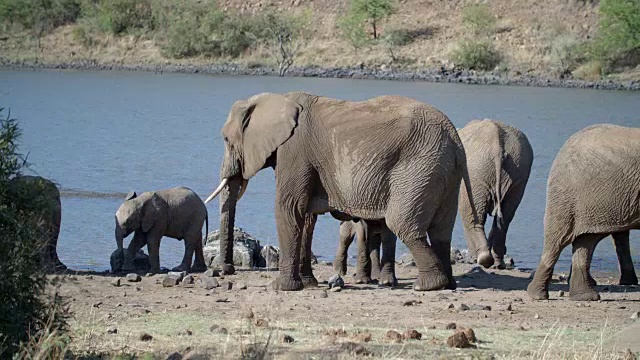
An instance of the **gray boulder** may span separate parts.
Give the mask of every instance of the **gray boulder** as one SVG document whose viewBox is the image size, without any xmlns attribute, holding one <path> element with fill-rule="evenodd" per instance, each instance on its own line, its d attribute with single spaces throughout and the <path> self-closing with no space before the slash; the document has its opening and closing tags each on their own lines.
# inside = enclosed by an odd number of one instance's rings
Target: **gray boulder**
<svg viewBox="0 0 640 360">
<path fill-rule="evenodd" d="M 260 258 L 261 257 L 259 266 L 269 268 L 278 268 L 279 264 L 279 249 L 271 245 L 267 245 L 261 248 L 260 254 Z"/>
<path fill-rule="evenodd" d="M 244 231 L 240 228 L 234 227 L 234 233 L 233 260 L 234 266 L 253 267 L 257 266 L 260 261 L 260 251 L 261 247 L 259 241 Z M 220 233 L 218 229 L 208 234 L 203 250 L 205 259 L 206 266 L 213 268 L 218 266 L 223 262 L 219 255 L 220 245 Z"/>
<path fill-rule="evenodd" d="M 125 248 L 121 250 L 116 249 L 110 256 L 110 261 L 111 269 L 112 273 L 116 273 L 121 271 L 124 264 L 125 257 L 131 256 L 131 253 Z M 128 269 L 129 271 L 136 272 L 145 272 L 150 270 L 151 266 L 148 255 L 140 248 L 135 255 L 133 261 L 134 265 L 134 269 Z"/>
</svg>

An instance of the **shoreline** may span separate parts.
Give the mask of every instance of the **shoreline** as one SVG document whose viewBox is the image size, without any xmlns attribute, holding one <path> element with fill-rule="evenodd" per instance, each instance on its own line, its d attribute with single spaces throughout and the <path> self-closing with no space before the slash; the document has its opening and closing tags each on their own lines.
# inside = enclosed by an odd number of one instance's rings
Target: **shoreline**
<svg viewBox="0 0 640 360">
<path fill-rule="evenodd" d="M 512 76 L 490 72 L 478 72 L 471 70 L 458 70 L 424 69 L 420 70 L 388 69 L 379 69 L 363 67 L 335 68 L 315 66 L 290 68 L 284 77 L 331 78 L 364 79 L 371 80 L 416 81 L 438 83 L 454 83 L 472 85 L 488 85 L 584 89 L 630 91 L 640 91 L 640 80 L 625 81 L 601 80 L 596 82 L 571 79 L 553 79 L 540 76 L 524 75 Z M 173 64 L 108 64 L 91 61 L 85 61 L 58 63 L 18 62 L 0 58 L 0 70 L 65 70 L 88 71 L 135 71 L 139 72 L 200 74 L 215 75 L 277 76 L 278 70 L 268 67 L 247 67 L 235 64 L 217 64 L 195 65 Z"/>
</svg>

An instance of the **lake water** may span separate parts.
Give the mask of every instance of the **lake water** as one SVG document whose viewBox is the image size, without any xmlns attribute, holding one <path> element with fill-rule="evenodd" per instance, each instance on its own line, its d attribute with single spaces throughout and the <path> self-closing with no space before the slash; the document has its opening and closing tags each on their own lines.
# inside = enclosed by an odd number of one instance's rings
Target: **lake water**
<svg viewBox="0 0 640 360">
<path fill-rule="evenodd" d="M 569 136 L 590 124 L 605 122 L 640 127 L 640 93 L 548 88 L 508 87 L 364 80 L 218 76 L 122 72 L 0 71 L 0 106 L 11 109 L 12 116 L 18 119 L 23 130 L 22 152 L 28 153 L 34 172 L 57 182 L 62 188 L 117 194 L 134 190 L 140 192 L 186 185 L 205 198 L 217 184 L 223 149 L 220 131 L 233 102 L 261 92 L 286 92 L 299 90 L 341 99 L 362 100 L 385 94 L 405 95 L 433 105 L 448 115 L 458 128 L 475 118 L 494 118 L 515 126 L 527 134 L 534 150 L 535 158 L 527 190 L 510 229 L 507 248 L 519 267 L 536 268 L 542 250 L 546 179 L 555 154 Z M 63 262 L 73 269 L 109 269 L 109 256 L 115 247 L 114 232 L 114 214 L 122 200 L 114 197 L 92 198 L 64 196 L 62 200 L 63 211 L 58 253 Z M 251 182 L 245 195 L 238 205 L 236 224 L 266 244 L 278 245 L 273 210 L 275 192 L 274 171 L 268 169 L 260 172 Z M 314 236 L 313 251 L 322 258 L 332 260 L 337 246 L 338 222 L 328 215 L 319 217 Z M 593 269 L 616 270 L 617 262 L 610 238 L 600 243 L 594 256 Z M 161 246 L 161 265 L 167 267 L 179 265 L 183 252 L 183 243 L 165 237 Z M 218 201 L 208 205 L 210 230 L 217 229 L 219 221 Z M 640 231 L 631 232 L 632 255 L 637 265 L 640 261 Z M 558 271 L 569 269 L 571 249 L 567 247 L 557 266 Z M 458 222 L 454 231 L 453 246 L 467 247 Z M 404 246 L 398 246 L 398 254 L 408 251 Z"/>
</svg>

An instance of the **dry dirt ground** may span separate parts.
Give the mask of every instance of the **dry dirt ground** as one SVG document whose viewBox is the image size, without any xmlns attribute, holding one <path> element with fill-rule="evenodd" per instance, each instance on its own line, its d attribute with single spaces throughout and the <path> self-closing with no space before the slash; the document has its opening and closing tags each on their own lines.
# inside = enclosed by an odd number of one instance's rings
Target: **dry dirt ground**
<svg viewBox="0 0 640 360">
<path fill-rule="evenodd" d="M 531 302 L 526 295 L 529 274 L 516 270 L 482 270 L 472 265 L 453 265 L 459 289 L 417 293 L 410 288 L 417 274 L 417 268 L 397 266 L 399 285 L 396 289 L 380 288 L 375 285 L 354 285 L 349 274 L 344 279 L 347 285 L 339 292 L 332 292 L 324 281 L 334 274 L 332 266 L 322 263 L 314 266 L 315 275 L 321 283 L 319 287 L 298 292 L 273 291 L 270 285 L 277 272 L 240 269 L 236 275 L 217 278 L 220 284 L 233 283 L 231 290 L 176 287 L 163 287 L 162 280 L 166 275 L 142 276 L 141 282 L 128 282 L 121 276 L 121 286 L 111 284 L 117 277 L 107 274 L 55 275 L 61 279 L 61 293 L 68 298 L 73 316 L 71 323 L 73 332 L 72 353 L 76 356 L 111 358 L 165 358 L 176 352 L 187 359 L 206 358 L 346 359 L 365 355 L 382 358 L 557 358 L 632 359 L 640 355 L 640 321 L 633 319 L 635 312 L 640 311 L 640 288 L 616 286 L 617 278 L 597 275 L 602 301 L 583 303 L 569 301 L 567 281 L 553 281 L 548 301 Z M 446 341 L 455 331 L 454 326 L 472 328 L 478 340 L 474 348 L 460 349 L 447 347 Z M 395 330 L 401 334 L 412 329 L 422 334 L 421 340 L 391 340 L 386 331 Z M 153 338 L 143 342 L 141 335 L 146 333 Z M 293 342 L 283 341 L 285 334 L 293 338 Z"/>
</svg>

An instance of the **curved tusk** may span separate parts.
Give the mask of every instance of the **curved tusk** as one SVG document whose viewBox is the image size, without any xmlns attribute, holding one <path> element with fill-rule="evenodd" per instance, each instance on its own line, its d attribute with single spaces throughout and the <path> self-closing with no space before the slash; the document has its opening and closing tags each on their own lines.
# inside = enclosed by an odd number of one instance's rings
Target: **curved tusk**
<svg viewBox="0 0 640 360">
<path fill-rule="evenodd" d="M 223 189 L 226 185 L 228 181 L 228 178 L 224 178 L 219 185 L 210 196 L 206 199 L 204 203 L 206 204 L 207 203 L 214 199 Z"/>
<path fill-rule="evenodd" d="M 238 200 L 240 200 L 245 192 L 247 188 L 249 180 L 243 179 L 242 182 L 240 191 L 238 196 Z"/>
</svg>

